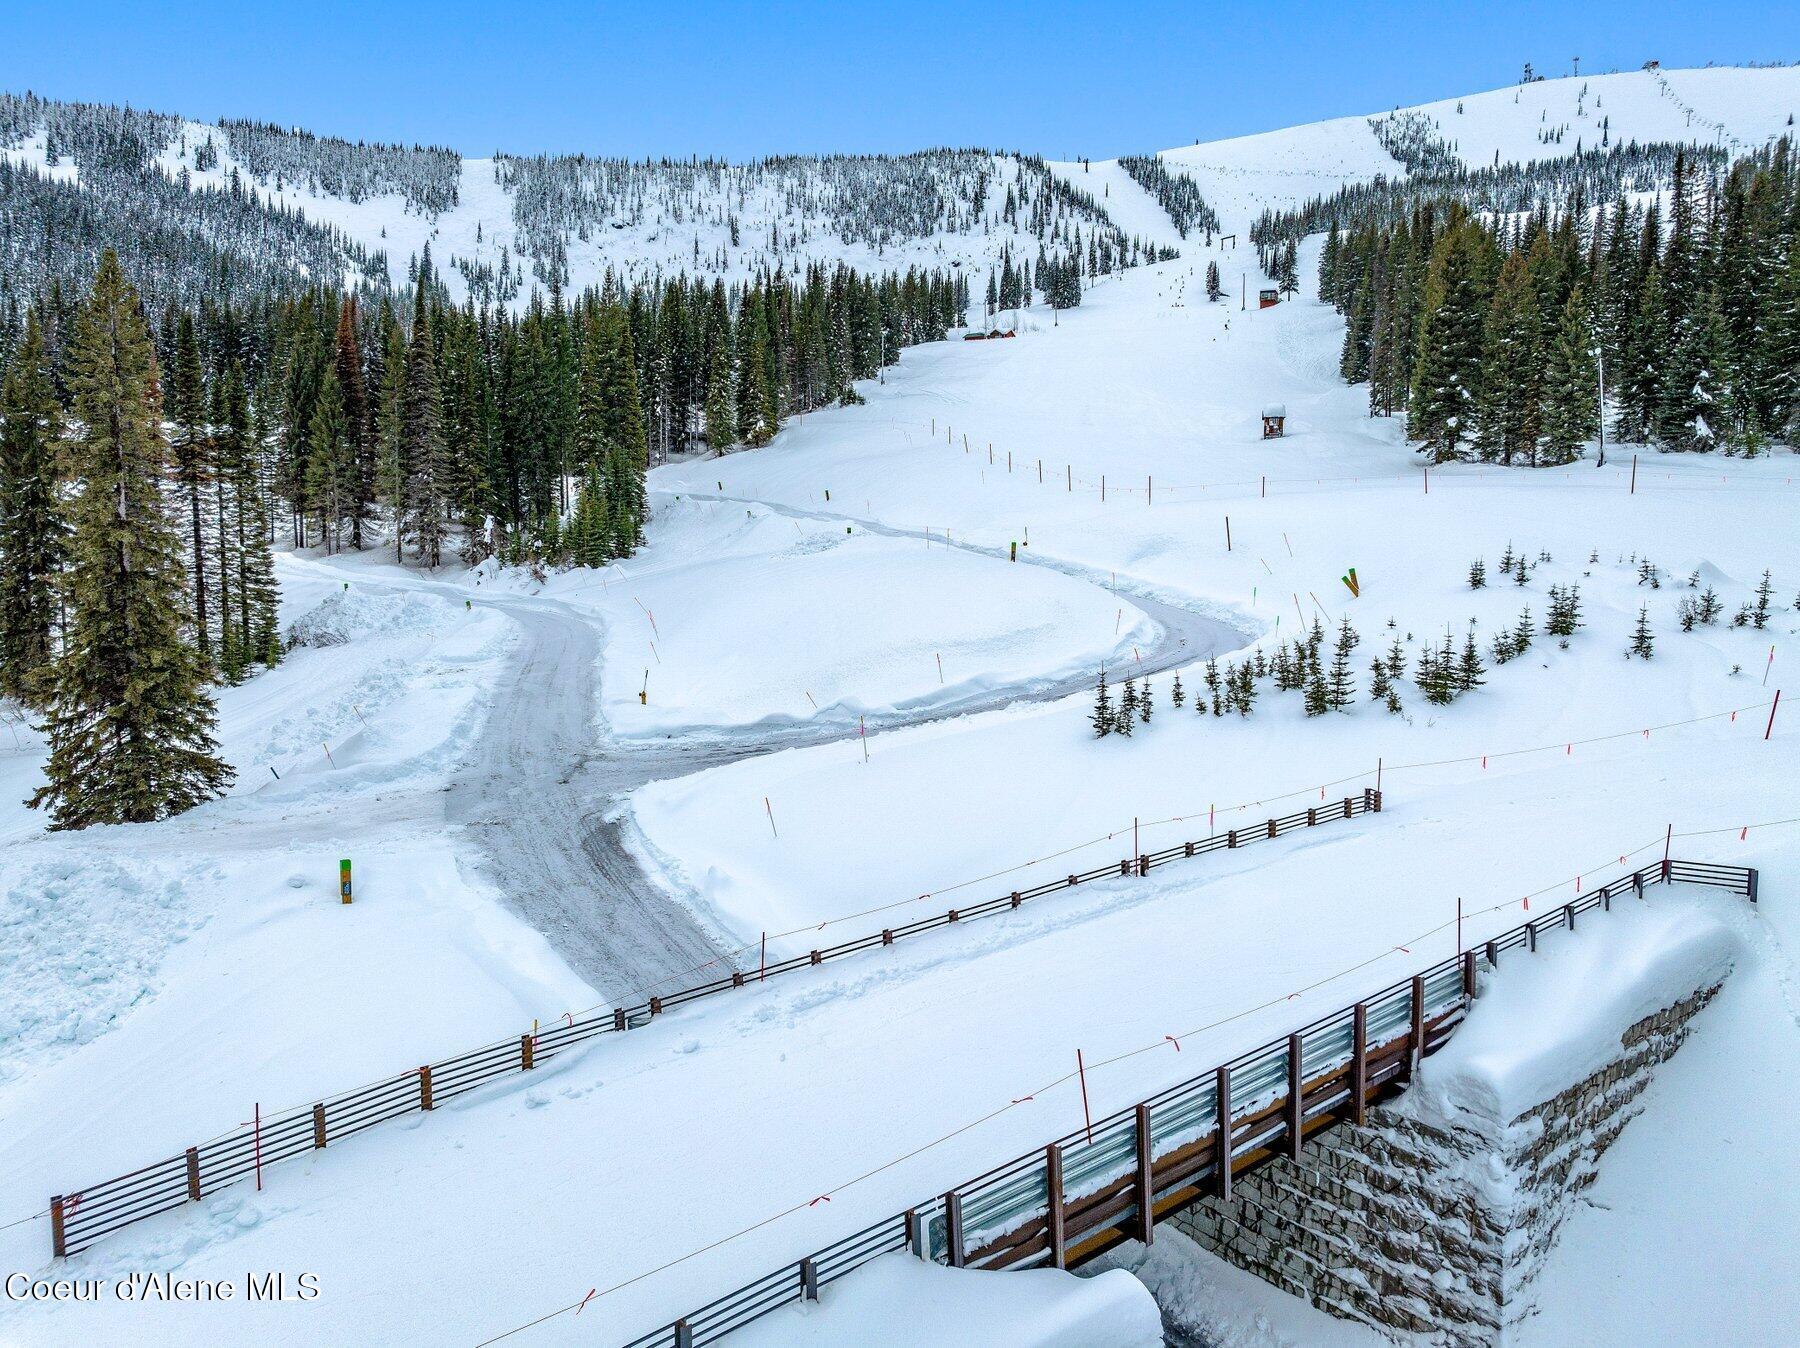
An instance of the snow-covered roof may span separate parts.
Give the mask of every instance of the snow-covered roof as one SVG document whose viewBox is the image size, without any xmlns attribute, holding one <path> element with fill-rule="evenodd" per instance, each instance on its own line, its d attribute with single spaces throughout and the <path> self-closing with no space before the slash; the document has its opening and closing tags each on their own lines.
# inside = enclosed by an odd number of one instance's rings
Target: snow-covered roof
<svg viewBox="0 0 1800 1348">
<path fill-rule="evenodd" d="M 1285 418 L 1285 404 L 1268 404 L 1263 407 L 1262 416 L 1266 418 Z"/>
</svg>

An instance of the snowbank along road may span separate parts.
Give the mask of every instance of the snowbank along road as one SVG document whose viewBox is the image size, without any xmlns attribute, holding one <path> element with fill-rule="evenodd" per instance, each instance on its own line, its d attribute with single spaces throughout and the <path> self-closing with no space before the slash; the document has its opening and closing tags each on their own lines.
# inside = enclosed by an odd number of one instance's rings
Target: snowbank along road
<svg viewBox="0 0 1800 1348">
<path fill-rule="evenodd" d="M 626 742 L 596 733 L 594 713 L 599 671 L 599 642 L 591 619 L 567 604 L 545 599 L 488 597 L 479 601 L 504 611 L 519 627 L 520 639 L 483 734 L 448 794 L 448 818 L 471 828 L 481 845 L 491 881 L 518 915 L 546 936 L 566 962 L 608 1000 L 673 990 L 707 977 L 707 966 L 732 967 L 725 950 L 737 944 L 650 879 L 626 845 L 614 805 L 646 782 L 691 773 L 750 757 L 851 738 L 854 733 L 833 725 L 714 729 L 654 742 Z M 1139 591 L 1128 582 L 1114 586 L 1157 622 L 1159 638 L 1132 666 L 1134 674 L 1152 674 L 1240 647 L 1247 637 L 1222 619 Z M 1016 688 L 979 691 L 950 704 L 871 716 L 871 729 L 891 729 L 998 709 L 1022 701 L 1052 701 L 1086 690 L 1092 678 L 1086 673 Z M 846 516 L 769 506 L 785 516 L 838 522 L 886 536 L 924 539 L 925 535 Z M 1021 556 L 1022 563 L 1047 566 L 1095 584 L 1112 585 L 1109 578 L 1079 567 Z M 992 550 L 951 543 L 972 554 L 994 561 Z"/>
</svg>

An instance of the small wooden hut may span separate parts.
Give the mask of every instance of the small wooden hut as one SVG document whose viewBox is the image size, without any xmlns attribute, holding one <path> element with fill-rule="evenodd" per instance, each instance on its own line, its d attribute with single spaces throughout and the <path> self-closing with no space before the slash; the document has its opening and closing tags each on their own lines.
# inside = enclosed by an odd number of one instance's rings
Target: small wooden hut
<svg viewBox="0 0 1800 1348">
<path fill-rule="evenodd" d="M 1283 438 L 1284 434 L 1285 412 L 1285 404 L 1269 404 L 1262 409 L 1263 439 Z"/>
</svg>

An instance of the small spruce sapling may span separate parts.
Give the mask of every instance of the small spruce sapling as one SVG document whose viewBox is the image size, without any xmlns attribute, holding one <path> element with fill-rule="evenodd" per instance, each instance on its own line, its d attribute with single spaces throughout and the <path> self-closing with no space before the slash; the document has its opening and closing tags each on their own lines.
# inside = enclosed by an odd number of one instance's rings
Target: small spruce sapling
<svg viewBox="0 0 1800 1348">
<path fill-rule="evenodd" d="M 1121 694 L 1114 726 L 1116 733 L 1129 737 L 1133 732 L 1138 713 L 1138 697 L 1135 681 L 1129 678 Z"/>
<path fill-rule="evenodd" d="M 1768 620 L 1772 593 L 1772 573 L 1766 568 L 1755 593 L 1755 604 L 1752 612 L 1751 625 L 1760 631 L 1765 628 Z"/>
<path fill-rule="evenodd" d="M 1486 587 L 1486 574 L 1484 561 L 1478 558 L 1470 567 L 1469 576 L 1469 585 L 1472 590 L 1477 590 Z"/>
<path fill-rule="evenodd" d="M 1105 675 L 1102 668 L 1097 685 L 1095 706 L 1090 721 L 1096 737 L 1100 738 L 1112 733 L 1114 729 L 1114 710 Z"/>
<path fill-rule="evenodd" d="M 1628 657 L 1635 656 L 1647 661 L 1653 657 L 1654 635 L 1649 624 L 1647 606 L 1641 606 L 1635 627 L 1632 642 L 1627 653 Z"/>
</svg>

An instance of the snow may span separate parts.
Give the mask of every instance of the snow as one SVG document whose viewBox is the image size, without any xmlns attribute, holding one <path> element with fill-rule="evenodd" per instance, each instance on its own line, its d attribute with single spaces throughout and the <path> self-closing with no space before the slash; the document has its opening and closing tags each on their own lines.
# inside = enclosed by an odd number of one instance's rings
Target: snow
<svg viewBox="0 0 1800 1348">
<path fill-rule="evenodd" d="M 447 811 L 514 654 L 509 605 L 604 630 L 599 715 L 607 761 L 629 767 L 671 735 L 693 762 L 659 757 L 616 811 L 657 884 L 743 941 L 800 950 L 1179 840 L 1383 783 L 1383 813 L 1067 894 L 684 1008 L 406 1122 L 385 1126 L 108 1240 L 60 1270 L 100 1278 L 153 1267 L 218 1278 L 269 1267 L 318 1272 L 326 1295 L 307 1304 L 0 1306 L 0 1337 L 23 1344 L 211 1339 L 281 1343 L 479 1340 L 596 1293 L 586 1309 L 535 1329 L 541 1342 L 629 1338 L 1079 1125 L 1078 1048 L 1097 1115 L 1123 1106 L 1450 954 L 1460 898 L 1472 942 L 1659 851 L 1763 868 L 1763 901 L 1662 893 L 1583 928 L 1561 973 L 1516 962 L 1490 992 L 1509 1024 L 1561 1029 L 1558 1077 L 1579 1068 L 1638 1000 L 1735 946 L 1739 966 L 1682 1054 L 1660 1072 L 1546 1271 L 1532 1341 L 1778 1341 L 1799 1312 L 1792 1149 L 1768 1120 L 1793 1117 L 1800 850 L 1791 821 L 1800 730 L 1766 710 L 1796 656 L 1795 460 L 1641 456 L 1550 471 L 1445 468 L 1425 482 L 1399 431 L 1335 378 L 1341 321 L 1310 295 L 1317 243 L 1302 251 L 1303 296 L 1264 312 L 1203 302 L 1205 263 L 1241 272 L 1249 255 L 1189 241 L 1181 261 L 1102 281 L 1055 323 L 1028 309 L 1016 341 L 918 347 L 856 406 L 811 413 L 765 449 L 657 469 L 651 547 L 605 574 L 406 573 L 379 558 L 283 558 L 284 624 L 308 640 L 280 668 L 221 695 L 221 740 L 240 777 L 230 797 L 165 824 L 53 837 L 23 808 L 0 808 L 0 1266 L 47 1269 L 40 1209 L 47 1194 L 148 1161 L 249 1118 L 519 1031 L 598 999 L 521 920 Z M 1265 692 L 1248 720 L 1173 708 L 1159 673 L 1155 719 L 1129 740 L 1091 738 L 1086 693 L 1043 702 L 1003 697 L 1108 659 L 1129 672 L 1159 603 L 1179 605 L 1266 649 L 1315 619 L 1354 618 L 1357 674 L 1396 634 L 1410 650 L 1477 617 L 1482 643 L 1555 585 L 1580 584 L 1586 625 L 1563 648 L 1547 637 L 1454 705 L 1303 718 L 1294 697 Z M 993 1289 L 894 1259 L 757 1331 L 889 1341 L 947 1307 L 1092 1338 L 1100 1285 L 1009 1273 Z M 1169 154 L 1197 174 L 1228 221 L 1355 174 L 1394 171 L 1361 118 Z M 1326 1341 L 1303 1307 L 1181 1260 L 1161 1237 L 1141 1277 L 1180 1296 L 1228 1344 Z M 1678 97 L 1750 144 L 1783 112 L 1789 71 L 1745 82 L 1670 72 Z M 1694 571 L 1735 610 L 1768 566 L 1780 606 L 1767 630 L 1675 625 Z M 1593 80 L 1617 141 L 1686 117 L 1648 75 Z M 1485 136 L 1534 137 L 1530 99 L 1574 96 L 1537 85 L 1466 99 Z M 1541 1089 L 1473 1021 L 1459 1052 L 1496 1101 Z M 29 793 L 44 751 L 31 731 L 0 734 L 1 801 Z M 864 710 L 951 714 L 855 738 Z M 1641 603 L 1658 635 L 1652 662 L 1622 655 Z M 572 900 L 616 911 L 606 884 L 570 875 Z M 335 903 L 337 858 L 356 858 L 358 902 Z M 1286 405 L 1288 438 L 1262 442 L 1259 409 Z M 1508 545 L 1534 562 L 1522 589 L 1495 565 Z M 1099 163 L 1106 199 L 1148 208 Z M 428 228 L 366 202 L 358 220 Z M 1120 1275 L 1105 1294 L 1142 1308 Z M 1667 1258 L 1671 1230 L 1696 1257 Z"/>
<path fill-rule="evenodd" d="M 1160 1348 L 1164 1338 L 1158 1308 L 1141 1283 L 1120 1269 L 1087 1278 L 1051 1270 L 998 1273 L 950 1269 L 903 1254 L 889 1254 L 822 1290 L 819 1303 L 796 1303 L 732 1337 L 745 1348 L 840 1348 L 892 1341 L 897 1326 L 904 1325 L 910 1341 L 971 1348 L 1002 1342 L 1022 1348 Z"/>
<path fill-rule="evenodd" d="M 859 717 L 952 706 L 994 689 L 1030 690 L 1067 675 L 1129 660 L 1156 637 L 1155 625 L 1141 610 L 1077 580 L 1037 566 L 998 566 L 929 536 L 885 536 L 830 521 L 690 498 L 658 500 L 655 537 L 643 553 L 601 572 L 574 570 L 555 577 L 543 592 L 599 615 L 606 630 L 601 714 L 616 736 L 668 735 L 693 729 L 826 722 L 855 726 Z"/>
<path fill-rule="evenodd" d="M 1184 1337 L 1169 1342 L 1198 1342 L 1213 1348 L 1379 1348 L 1391 1341 L 1366 1326 L 1333 1317 L 1215 1256 L 1177 1229 L 1160 1227 L 1150 1247 L 1131 1241 L 1102 1257 L 1095 1268 L 1128 1270 L 1150 1290 L 1168 1322 Z"/>
<path fill-rule="evenodd" d="M 1720 905 L 1632 904 L 1614 919 L 1593 923 L 1557 943 L 1541 958 L 1502 958 L 1502 968 L 1486 980 L 1472 1013 L 1446 1047 L 1427 1061 L 1398 1107 L 1432 1118 L 1457 1119 L 1488 1132 L 1505 1128 L 1528 1111 L 1596 1073 L 1618 1057 L 1623 1032 L 1649 1016 L 1723 980 L 1735 964 L 1740 940 Z"/>
<path fill-rule="evenodd" d="M 1791 131 L 1788 118 L 1800 108 L 1800 69 L 1779 66 L 1609 73 L 1548 79 L 1391 111 L 1423 115 L 1466 165 L 1477 169 L 1500 163 L 1559 158 L 1603 146 L 1663 141 L 1719 146 L 1734 154 L 1748 153 Z M 1370 114 L 1162 151 L 1170 168 L 1193 177 L 1227 229 L 1246 228 L 1266 208 L 1280 212 L 1353 183 L 1406 176 L 1406 169 L 1382 147 L 1369 121 L 1390 113 L 1376 110 Z M 1565 128 L 1561 142 L 1544 143 L 1539 134 Z"/>
<path fill-rule="evenodd" d="M 239 779 L 228 798 L 161 824 L 44 836 L 42 818 L 7 797 L 3 825 L 11 841 L 0 860 L 0 1153 L 6 1157 L 5 1209 L 214 1134 L 260 1101 L 266 1110 L 391 1070 L 395 1048 L 422 1060 L 489 1037 L 489 1026 L 516 1021 L 547 1001 L 588 995 L 533 932 L 520 926 L 464 870 L 437 797 L 482 720 L 484 691 L 508 648 L 506 619 L 422 588 L 388 589 L 301 558 L 281 558 L 285 625 L 344 638 L 342 644 L 295 649 L 281 665 L 220 694 L 220 742 Z M 356 903 L 338 903 L 337 861 L 354 861 Z M 110 1104 L 134 1100 L 126 1128 Z"/>
</svg>

